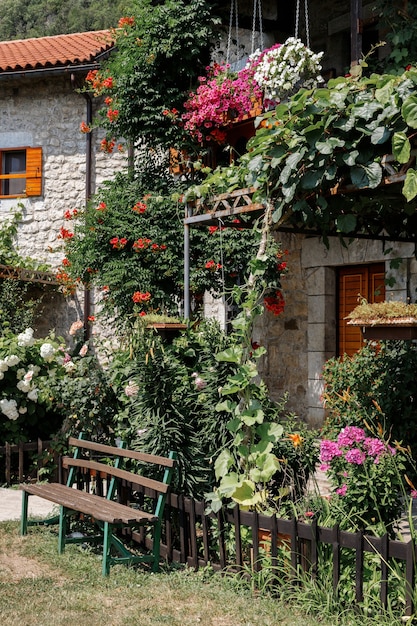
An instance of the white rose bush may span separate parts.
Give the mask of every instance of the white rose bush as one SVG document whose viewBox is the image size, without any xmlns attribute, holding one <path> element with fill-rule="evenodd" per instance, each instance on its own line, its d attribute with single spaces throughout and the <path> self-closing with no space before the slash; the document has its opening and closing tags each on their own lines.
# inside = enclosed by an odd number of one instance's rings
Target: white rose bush
<svg viewBox="0 0 417 626">
<path fill-rule="evenodd" d="M 33 329 L 28 328 L 23 332 L 18 334 L 5 330 L 0 337 L 0 441 L 14 443 L 40 437 L 47 437 L 58 429 L 63 418 L 55 412 L 50 390 L 55 378 L 64 376 L 65 342 L 51 333 L 44 339 L 35 339 Z"/>
</svg>

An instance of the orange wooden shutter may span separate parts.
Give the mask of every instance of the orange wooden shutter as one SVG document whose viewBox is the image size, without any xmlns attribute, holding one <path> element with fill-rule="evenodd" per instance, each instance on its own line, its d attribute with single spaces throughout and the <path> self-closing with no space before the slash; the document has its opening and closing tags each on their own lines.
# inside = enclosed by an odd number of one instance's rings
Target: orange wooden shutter
<svg viewBox="0 0 417 626">
<path fill-rule="evenodd" d="M 347 325 L 346 317 L 359 303 L 360 298 L 364 298 L 371 303 L 385 300 L 385 268 L 384 263 L 379 263 L 363 266 L 352 266 L 339 269 L 339 277 L 338 286 L 339 290 L 338 307 L 338 355 L 348 354 L 350 357 L 363 346 L 363 340 L 360 327 L 351 326 Z"/>
<path fill-rule="evenodd" d="M 26 196 L 40 196 L 42 193 L 42 148 L 38 147 L 34 148 L 27 148 L 26 153 Z"/>
</svg>

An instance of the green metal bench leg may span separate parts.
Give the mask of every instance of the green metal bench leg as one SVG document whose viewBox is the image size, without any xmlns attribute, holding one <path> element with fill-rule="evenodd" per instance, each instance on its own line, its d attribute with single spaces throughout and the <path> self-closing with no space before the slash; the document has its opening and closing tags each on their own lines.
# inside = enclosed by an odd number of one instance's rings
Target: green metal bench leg
<svg viewBox="0 0 417 626">
<path fill-rule="evenodd" d="M 152 572 L 159 572 L 160 551 L 161 531 L 161 520 L 155 524 L 154 530 L 152 551 L 153 551 L 153 563 Z"/>
<path fill-rule="evenodd" d="M 26 491 L 22 491 L 22 497 L 21 518 L 21 522 L 20 533 L 22 536 L 27 534 L 28 508 L 28 501 L 29 495 Z"/>
<path fill-rule="evenodd" d="M 103 551 L 102 576 L 108 576 L 110 572 L 110 552 L 112 540 L 112 529 L 111 525 L 105 521 L 103 531 Z"/>
<path fill-rule="evenodd" d="M 58 549 L 59 555 L 63 553 L 65 549 L 66 536 L 67 532 L 67 509 L 61 505 L 60 509 L 59 524 L 59 530 Z"/>
</svg>

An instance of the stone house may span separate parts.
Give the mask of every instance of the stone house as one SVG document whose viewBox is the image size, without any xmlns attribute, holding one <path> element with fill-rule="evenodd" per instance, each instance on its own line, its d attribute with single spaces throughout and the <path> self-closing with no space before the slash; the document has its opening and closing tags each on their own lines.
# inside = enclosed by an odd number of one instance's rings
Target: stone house
<svg viewBox="0 0 417 626">
<path fill-rule="evenodd" d="M 119 154 L 109 155 L 100 151 L 100 134 L 80 134 L 80 120 L 92 120 L 95 104 L 79 88 L 88 71 L 96 68 L 111 48 L 108 33 L 103 31 L 0 43 L 0 221 L 5 220 L 17 203 L 22 207 L 23 218 L 18 235 L 19 252 L 59 268 L 62 259 L 58 237 L 64 222 L 64 211 L 83 206 L 104 180 L 111 178 L 115 170 L 123 165 L 125 157 Z M 283 249 L 288 250 L 289 273 L 284 284 L 286 310 L 279 318 L 266 314 L 255 338 L 269 348 L 262 373 L 272 394 L 276 399 L 289 392 L 287 408 L 317 426 L 323 419 L 321 370 L 325 361 L 332 356 L 354 352 L 362 342 L 359 329 L 347 332 L 345 316 L 356 304 L 358 294 L 369 299 L 389 297 L 416 300 L 417 270 L 413 243 L 357 240 L 345 247 L 336 239 L 326 248 L 319 237 L 279 232 Z M 300 13 L 305 22 L 299 33 L 311 32 L 311 48 L 325 51 L 323 67 L 330 73 L 341 74 L 358 53 L 360 40 L 366 37 L 371 42 L 376 39 L 373 3 L 363 2 L 364 28 L 353 32 L 351 26 L 351 6 L 363 4 L 346 0 L 310 0 L 310 15 Z M 49 292 L 50 305 L 39 333 L 54 328 L 63 335 L 73 320 L 88 317 L 91 305 L 89 292 L 66 301 L 55 289 Z M 267 41 L 281 41 L 294 33 L 294 3 L 287 3 L 278 16 L 276 2 L 265 0 L 262 4 Z M 239 33 L 249 49 L 251 34 L 248 18 L 253 2 L 243 2 Z M 385 281 L 394 271 L 396 280 L 391 288 Z M 402 259 L 395 271 L 390 268 L 392 259 Z"/>
<path fill-rule="evenodd" d="M 17 240 L 19 254 L 47 264 L 55 270 L 59 267 L 63 257 L 59 239 L 61 228 L 69 224 L 63 220 L 65 212 L 84 206 L 86 201 L 97 189 L 101 182 L 110 179 L 126 158 L 119 154 L 109 155 L 100 150 L 100 135 L 96 132 L 85 134 L 80 133 L 80 122 L 92 120 L 96 105 L 89 96 L 79 90 L 88 71 L 97 69 L 101 59 L 107 55 L 112 46 L 108 31 L 100 31 L 5 42 L 0 42 L 0 219 L 3 224 L 18 206 L 22 214 Z M 37 332 L 41 334 L 54 327 L 58 334 L 64 334 L 71 322 L 89 313 L 89 301 L 83 295 L 67 300 L 51 285 L 51 276 L 38 271 L 34 284 L 47 289 L 45 313 Z M 2 276 L 8 276 L 7 268 L 2 268 Z"/>
</svg>

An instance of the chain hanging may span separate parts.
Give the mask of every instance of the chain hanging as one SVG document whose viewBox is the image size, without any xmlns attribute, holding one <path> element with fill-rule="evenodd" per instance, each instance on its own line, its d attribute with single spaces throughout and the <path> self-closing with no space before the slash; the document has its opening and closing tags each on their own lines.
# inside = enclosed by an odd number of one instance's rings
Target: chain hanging
<svg viewBox="0 0 417 626">
<path fill-rule="evenodd" d="M 310 46 L 310 38 L 309 17 L 308 0 L 304 0 L 304 16 L 305 22 L 306 40 L 306 44 L 309 49 Z M 299 33 L 300 11 L 300 0 L 297 0 L 296 7 L 295 31 L 295 38 L 298 39 L 299 37 Z"/>
<path fill-rule="evenodd" d="M 251 48 L 251 54 L 255 53 L 255 42 L 256 24 L 257 16 L 259 19 L 260 44 L 260 49 L 263 50 L 264 48 L 263 36 L 262 15 L 262 0 L 254 0 L 253 9 L 252 37 Z"/>
<path fill-rule="evenodd" d="M 226 58 L 226 65 L 230 65 L 230 58 L 232 39 L 233 21 L 235 21 L 235 27 L 236 45 L 237 53 L 238 55 L 239 45 L 238 22 L 238 0 L 231 0 L 230 11 L 229 27 L 227 47 Z"/>
</svg>

